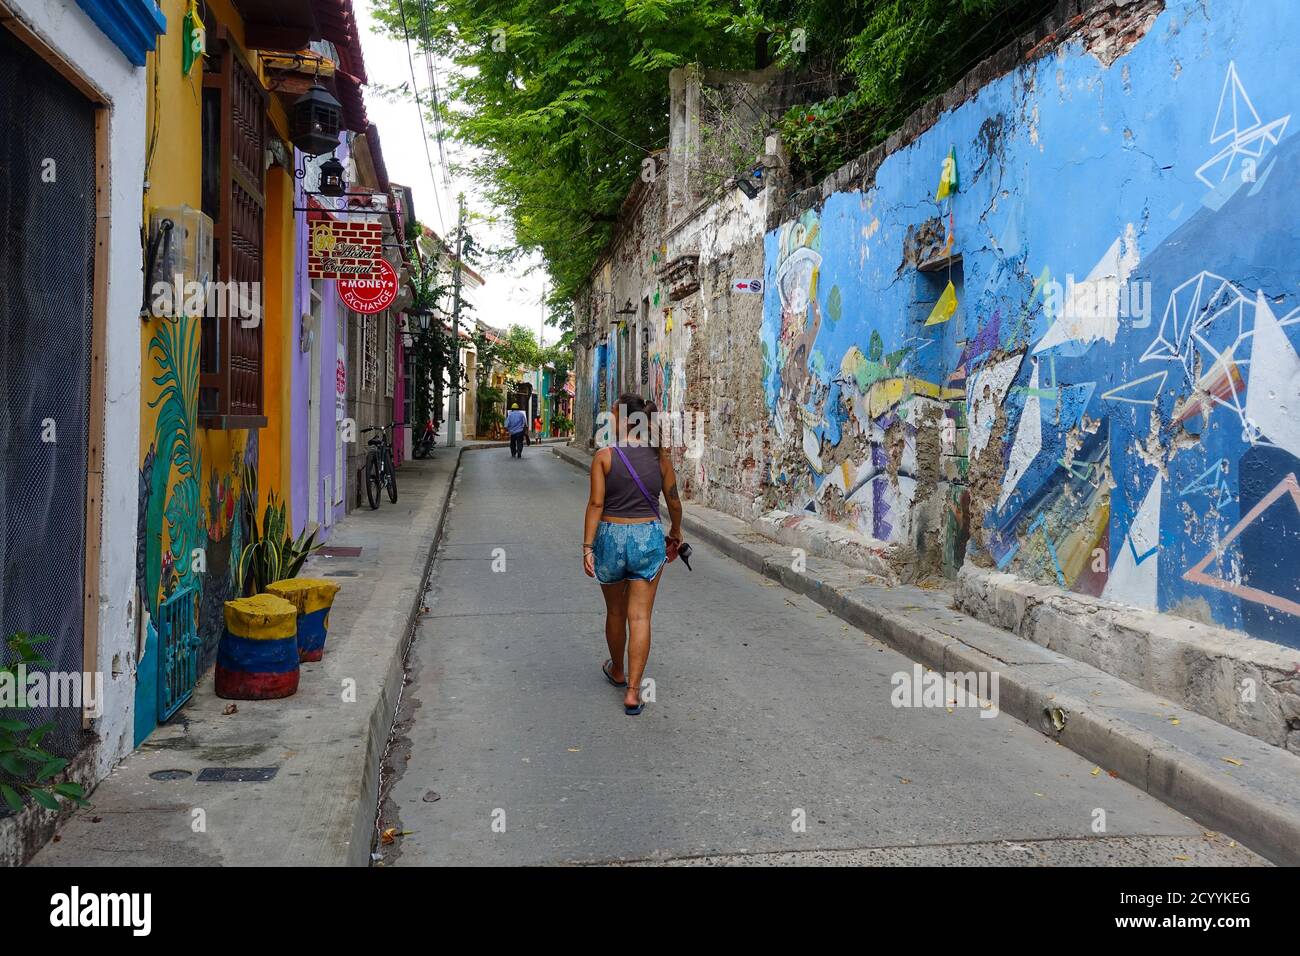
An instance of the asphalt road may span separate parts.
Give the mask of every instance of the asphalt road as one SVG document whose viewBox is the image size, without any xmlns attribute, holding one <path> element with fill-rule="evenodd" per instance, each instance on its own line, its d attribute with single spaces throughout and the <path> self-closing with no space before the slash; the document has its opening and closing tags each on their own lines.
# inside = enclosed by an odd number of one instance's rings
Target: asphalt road
<svg viewBox="0 0 1300 956">
<path fill-rule="evenodd" d="M 655 698 L 637 718 L 624 715 L 619 692 L 604 681 L 603 605 L 597 585 L 581 572 L 580 548 L 587 477 L 536 445 L 515 461 L 504 448 L 466 452 L 411 657 L 409 676 L 392 741 L 381 825 L 401 834 L 380 849 L 382 865 L 627 863 L 724 864 L 1257 864 L 1259 859 L 1008 716 L 982 717 L 974 708 L 893 707 L 891 675 L 912 670 L 910 661 L 813 604 L 697 542 L 693 573 L 676 563 L 668 568 L 658 596 L 648 674 L 655 682 Z"/>
</svg>

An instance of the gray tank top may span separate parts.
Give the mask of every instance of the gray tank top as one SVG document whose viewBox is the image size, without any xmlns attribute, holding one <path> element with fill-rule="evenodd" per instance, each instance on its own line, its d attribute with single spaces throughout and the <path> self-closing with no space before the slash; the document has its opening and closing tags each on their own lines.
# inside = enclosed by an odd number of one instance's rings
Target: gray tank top
<svg viewBox="0 0 1300 956">
<path fill-rule="evenodd" d="M 624 465 L 618 453 L 611 449 L 611 463 L 609 472 L 606 478 L 603 514 L 614 517 L 633 518 L 655 517 L 655 513 Z M 662 488 L 662 475 L 659 462 L 660 448 L 651 446 L 624 445 L 620 447 L 637 473 L 647 492 L 658 502 Z"/>
</svg>

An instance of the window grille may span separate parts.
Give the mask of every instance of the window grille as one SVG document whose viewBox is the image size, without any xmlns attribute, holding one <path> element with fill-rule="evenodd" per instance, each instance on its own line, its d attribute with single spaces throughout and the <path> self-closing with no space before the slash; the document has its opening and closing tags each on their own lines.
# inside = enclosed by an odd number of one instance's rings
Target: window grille
<svg viewBox="0 0 1300 956">
<path fill-rule="evenodd" d="M 200 359 L 199 416 L 204 426 L 220 428 L 262 427 L 267 423 L 263 413 L 263 301 L 266 110 L 267 96 L 254 72 L 218 25 L 217 38 L 205 61 L 202 110 L 202 174 L 204 211 L 214 220 L 214 265 L 217 281 L 228 284 L 223 308 L 209 308 L 203 320 Z M 252 307 L 253 315 L 242 314 L 245 303 Z"/>
</svg>

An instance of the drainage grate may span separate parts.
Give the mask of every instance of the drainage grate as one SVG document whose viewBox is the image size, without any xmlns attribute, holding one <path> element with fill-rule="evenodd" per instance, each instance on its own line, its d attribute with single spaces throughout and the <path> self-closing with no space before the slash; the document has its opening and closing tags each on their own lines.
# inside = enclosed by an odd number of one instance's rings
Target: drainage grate
<svg viewBox="0 0 1300 956">
<path fill-rule="evenodd" d="M 355 571 L 335 570 L 321 572 L 322 577 L 357 577 L 359 573 Z"/>
<path fill-rule="evenodd" d="M 169 769 L 152 772 L 148 775 L 155 780 L 165 781 L 185 779 L 192 776 L 192 772 L 187 770 L 175 769 Z"/>
<path fill-rule="evenodd" d="M 216 768 L 205 768 L 201 770 L 197 778 L 199 782 L 257 782 L 268 781 L 275 777 L 278 767 L 247 768 L 231 767 L 218 767 Z"/>
<path fill-rule="evenodd" d="M 362 547 L 358 546 L 327 545 L 315 553 L 319 556 L 328 557 L 359 557 L 362 553 Z"/>
</svg>

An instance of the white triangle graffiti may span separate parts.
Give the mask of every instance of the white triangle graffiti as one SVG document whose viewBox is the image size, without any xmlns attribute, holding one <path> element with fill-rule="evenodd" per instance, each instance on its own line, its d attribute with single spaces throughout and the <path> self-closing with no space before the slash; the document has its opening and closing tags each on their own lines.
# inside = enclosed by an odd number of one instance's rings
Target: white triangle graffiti
<svg viewBox="0 0 1300 956">
<path fill-rule="evenodd" d="M 1229 62 L 1210 138 L 1210 144 L 1225 143 L 1221 150 L 1197 169 L 1196 176 L 1213 191 L 1225 186 L 1230 192 L 1240 185 L 1243 161 L 1255 163 L 1271 148 L 1280 142 L 1289 122 L 1290 114 L 1265 123 L 1255 109 L 1238 75 L 1234 62 Z"/>
<path fill-rule="evenodd" d="M 1107 400 L 1141 405 L 1156 406 L 1165 382 L 1168 371 L 1159 371 L 1103 392 L 1100 398 Z"/>
<path fill-rule="evenodd" d="M 1101 594 L 1102 599 L 1128 604 L 1146 609 L 1155 609 L 1157 600 L 1159 527 L 1163 479 L 1157 474 L 1127 532 L 1120 547 L 1118 555 L 1114 556 L 1107 582 Z"/>
<path fill-rule="evenodd" d="M 1023 360 L 1023 352 L 994 363 L 982 366 L 968 386 L 970 409 L 969 414 L 969 456 L 971 460 L 978 460 L 991 436 L 998 409 L 1002 405 Z"/>
<path fill-rule="evenodd" d="M 1300 357 L 1291 344 L 1263 294 L 1260 290 L 1257 294 L 1245 414 L 1248 438 L 1257 434 L 1300 458 Z"/>
<path fill-rule="evenodd" d="M 1239 78 L 1235 66 L 1235 62 L 1230 62 L 1222 88 L 1213 128 L 1211 143 L 1252 130 L 1260 125 L 1261 120 Z M 1225 125 L 1231 119 L 1231 126 Z M 1248 118 L 1249 122 L 1242 122 Z"/>
<path fill-rule="evenodd" d="M 1140 261 L 1135 226 L 1129 223 L 1122 237 L 1116 239 L 1082 282 L 1070 284 L 1061 304 L 1061 312 L 1034 349 L 1035 353 L 1068 342 L 1088 344 L 1104 339 L 1112 344 L 1118 335 L 1121 295 L 1125 292 L 1128 278 Z"/>
<path fill-rule="evenodd" d="M 1008 470 L 1004 478 L 998 505 L 999 509 L 1004 507 L 1013 490 L 1042 448 L 1042 429 L 1040 399 L 1037 393 L 1039 386 L 1039 369 L 1035 361 L 1028 388 L 1029 396 L 1025 402 L 1009 458 Z"/>
</svg>

